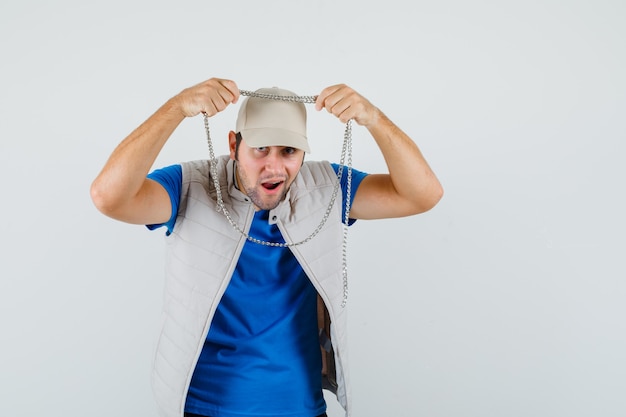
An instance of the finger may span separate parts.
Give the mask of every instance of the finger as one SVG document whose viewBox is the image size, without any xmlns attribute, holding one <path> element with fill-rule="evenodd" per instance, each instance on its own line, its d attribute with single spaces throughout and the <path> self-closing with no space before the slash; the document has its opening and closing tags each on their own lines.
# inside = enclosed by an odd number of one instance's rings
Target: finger
<svg viewBox="0 0 626 417">
<path fill-rule="evenodd" d="M 221 80 L 221 83 L 224 89 L 221 91 L 226 102 L 234 104 L 237 102 L 240 96 L 240 91 L 237 85 L 234 81 L 230 80 Z"/>
<path fill-rule="evenodd" d="M 361 106 L 360 100 L 360 96 L 353 90 L 343 85 L 342 87 L 334 91 L 326 100 L 325 104 L 328 111 L 340 119 L 344 123 L 353 118 L 354 118 L 358 110 Z"/>
<path fill-rule="evenodd" d="M 342 86 L 336 90 L 327 98 L 326 103 L 326 108 L 334 115 L 338 116 L 342 113 L 347 109 L 352 106 L 356 99 L 358 99 L 353 90 L 345 86 Z"/>
<path fill-rule="evenodd" d="M 343 123 L 350 119 L 353 113 L 352 102 L 346 98 L 342 97 L 328 109 L 330 113 L 339 118 Z"/>
<path fill-rule="evenodd" d="M 203 105 L 203 113 L 212 116 L 219 112 L 223 111 L 228 105 L 237 101 L 239 97 L 239 91 L 236 84 L 232 80 L 218 79 L 214 78 L 206 82 L 201 93 Z"/>
<path fill-rule="evenodd" d="M 334 94 L 338 90 L 341 88 L 341 85 L 334 85 L 326 88 L 319 94 L 315 104 L 315 107 L 318 111 L 324 108 L 328 108 L 328 98 Z"/>
<path fill-rule="evenodd" d="M 223 80 L 216 79 L 207 86 L 207 90 L 205 92 L 208 100 L 213 104 L 215 108 L 219 111 L 223 110 L 234 98 L 234 94 L 225 86 Z"/>
</svg>

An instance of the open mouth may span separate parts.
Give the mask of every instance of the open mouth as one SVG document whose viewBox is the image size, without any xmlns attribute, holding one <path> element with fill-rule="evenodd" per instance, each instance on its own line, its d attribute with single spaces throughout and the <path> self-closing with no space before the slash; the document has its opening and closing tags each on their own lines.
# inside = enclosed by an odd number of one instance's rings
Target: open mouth
<svg viewBox="0 0 626 417">
<path fill-rule="evenodd" d="M 280 186 L 282 183 L 283 185 L 283 181 L 280 181 L 276 182 L 265 182 L 261 184 L 265 189 L 270 190 L 274 190 Z"/>
</svg>

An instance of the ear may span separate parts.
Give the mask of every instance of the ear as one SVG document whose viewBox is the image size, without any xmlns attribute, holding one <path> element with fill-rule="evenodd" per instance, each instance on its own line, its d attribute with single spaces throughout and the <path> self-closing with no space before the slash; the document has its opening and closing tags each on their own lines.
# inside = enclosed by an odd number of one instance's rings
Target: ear
<svg viewBox="0 0 626 417">
<path fill-rule="evenodd" d="M 230 159 L 235 160 L 236 160 L 236 151 L 237 147 L 236 140 L 236 134 L 234 131 L 230 131 L 228 136 L 229 146 Z"/>
</svg>

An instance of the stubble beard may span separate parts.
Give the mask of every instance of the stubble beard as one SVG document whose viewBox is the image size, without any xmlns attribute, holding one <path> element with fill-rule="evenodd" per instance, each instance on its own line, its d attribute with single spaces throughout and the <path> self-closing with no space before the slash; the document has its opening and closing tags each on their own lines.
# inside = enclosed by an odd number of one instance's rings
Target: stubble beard
<svg viewBox="0 0 626 417">
<path fill-rule="evenodd" d="M 285 185 L 283 190 L 280 195 L 272 196 L 270 200 L 263 199 L 258 189 L 264 186 L 261 185 L 261 179 L 255 186 L 251 186 L 247 176 L 245 172 L 237 167 L 237 176 L 240 183 L 240 187 L 255 206 L 262 210 L 271 210 L 277 207 L 285 197 L 290 185 L 286 184 L 287 179 L 285 179 Z"/>
<path fill-rule="evenodd" d="M 260 185 L 256 187 L 249 189 L 244 185 L 245 192 L 255 206 L 262 210 L 271 210 L 277 207 L 284 198 L 288 189 L 283 190 L 283 192 L 279 195 L 272 197 L 272 199 L 268 201 L 261 198 L 260 194 L 257 190 Z"/>
</svg>

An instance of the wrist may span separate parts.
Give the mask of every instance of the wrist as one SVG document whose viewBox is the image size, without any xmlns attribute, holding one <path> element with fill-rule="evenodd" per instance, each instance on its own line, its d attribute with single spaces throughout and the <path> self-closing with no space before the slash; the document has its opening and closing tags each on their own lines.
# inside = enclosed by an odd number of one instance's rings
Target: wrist
<svg viewBox="0 0 626 417">
<path fill-rule="evenodd" d="M 365 127 L 369 130 L 374 130 L 381 125 L 381 124 L 385 118 L 385 116 L 379 108 L 375 107 L 374 107 L 367 122 L 364 126 Z"/>
<path fill-rule="evenodd" d="M 174 96 L 167 101 L 162 107 L 162 110 L 169 116 L 173 118 L 182 120 L 183 119 L 192 116 L 185 113 L 182 101 L 179 96 Z"/>
</svg>

